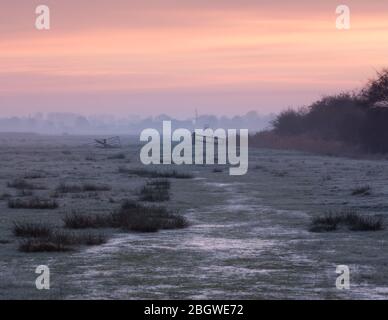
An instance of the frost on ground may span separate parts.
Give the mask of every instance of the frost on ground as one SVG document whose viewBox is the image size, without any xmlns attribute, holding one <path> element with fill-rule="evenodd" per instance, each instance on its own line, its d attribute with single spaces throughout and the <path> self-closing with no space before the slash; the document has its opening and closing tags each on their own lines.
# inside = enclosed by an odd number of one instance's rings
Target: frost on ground
<svg viewBox="0 0 388 320">
<path fill-rule="evenodd" d="M 134 138 L 125 140 L 123 150 L 95 149 L 91 143 L 93 137 L 51 137 L 28 135 L 7 135 L 0 138 L 0 299 L 32 298 L 41 299 L 107 298 L 126 299 L 180 299 L 191 298 L 228 299 L 295 298 L 327 299 L 388 298 L 388 279 L 387 230 L 355 232 L 339 228 L 332 232 L 312 233 L 309 229 L 312 219 L 329 211 L 354 210 L 363 215 L 386 215 L 388 208 L 388 163 L 383 160 L 375 161 L 316 156 L 297 152 L 250 149 L 250 170 L 246 176 L 228 176 L 228 170 L 214 170 L 215 166 L 194 166 L 171 168 L 193 175 L 193 179 L 170 179 L 169 200 L 162 203 L 173 211 L 178 211 L 190 221 L 190 228 L 146 233 L 122 232 L 110 229 L 103 230 L 109 239 L 107 243 L 97 246 L 81 246 L 69 252 L 28 253 L 18 252 L 19 240 L 12 232 L 14 222 L 40 222 L 62 229 L 64 217 L 73 212 L 88 215 L 105 215 L 117 209 L 123 200 L 135 200 L 139 198 L 139 191 L 151 178 L 128 173 L 143 168 L 139 162 L 139 146 Z M 55 200 L 59 208 L 9 208 L 9 199 L 28 199 L 32 197 Z M 51 272 L 51 289 L 46 291 L 35 290 L 35 268 L 39 265 L 49 265 Z M 350 290 L 340 291 L 335 288 L 336 265 L 350 266 Z"/>
</svg>

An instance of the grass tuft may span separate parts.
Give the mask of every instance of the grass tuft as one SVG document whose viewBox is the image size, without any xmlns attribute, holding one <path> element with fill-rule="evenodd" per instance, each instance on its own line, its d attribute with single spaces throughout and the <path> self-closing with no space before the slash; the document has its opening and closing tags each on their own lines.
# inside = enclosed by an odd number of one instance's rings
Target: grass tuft
<svg viewBox="0 0 388 320">
<path fill-rule="evenodd" d="M 29 224 L 23 226 L 23 232 L 20 236 L 28 238 L 20 242 L 19 251 L 26 252 L 63 252 L 72 250 L 72 246 L 78 246 L 82 245 L 93 246 L 103 244 L 107 242 L 107 238 L 105 235 L 92 233 L 79 234 L 74 232 L 70 232 L 61 230 L 53 231 L 49 228 L 45 226 L 40 226 Z M 40 230 L 38 234 L 36 230 Z"/>
<path fill-rule="evenodd" d="M 361 186 L 354 189 L 353 189 L 351 194 L 354 196 L 360 195 L 365 196 L 371 195 L 371 187 L 368 185 L 364 186 Z"/>
<path fill-rule="evenodd" d="M 113 213 L 104 215 L 82 215 L 74 213 L 65 217 L 64 220 L 66 228 L 78 229 L 89 228 L 119 228 L 127 231 L 144 232 L 156 232 L 162 229 L 179 229 L 187 227 L 189 224 L 185 218 L 177 214 L 169 212 L 165 207 L 155 206 L 146 206 L 142 205 L 137 202 L 127 200 L 122 205 L 120 209 Z"/>
<path fill-rule="evenodd" d="M 27 173 L 24 175 L 24 179 L 38 179 L 45 178 L 46 176 L 46 174 L 42 172 L 29 172 L 31 173 Z"/>
<path fill-rule="evenodd" d="M 123 153 L 116 153 L 118 154 L 113 154 L 109 156 L 108 155 L 108 159 L 112 159 L 113 160 L 118 159 L 116 160 L 122 159 L 126 159 L 126 155 Z"/>
<path fill-rule="evenodd" d="M 103 185 L 88 183 L 86 183 L 82 185 L 82 191 L 88 192 L 95 191 L 110 191 L 111 189 L 111 187 L 107 185 Z"/>
<path fill-rule="evenodd" d="M 18 223 L 14 222 L 13 230 L 13 234 L 17 237 L 34 237 L 32 238 L 49 237 L 52 233 L 52 229 L 49 225 L 38 223 Z"/>
<path fill-rule="evenodd" d="M 189 224 L 185 218 L 176 214 L 169 212 L 165 207 L 157 206 L 144 206 L 132 201 L 125 201 L 118 212 L 112 213 L 113 223 L 115 226 L 129 231 L 144 232 L 156 232 L 162 229 L 178 229 L 187 227 Z"/>
<path fill-rule="evenodd" d="M 84 183 L 83 185 L 62 183 L 56 188 L 56 192 L 61 193 L 74 193 L 87 192 L 106 191 L 110 191 L 111 187 L 107 185 L 88 183 Z"/>
<path fill-rule="evenodd" d="M 193 178 L 193 175 L 186 173 L 179 172 L 175 170 L 169 171 L 161 171 L 142 169 L 130 169 L 123 167 L 119 167 L 119 173 L 123 173 L 127 174 L 136 175 L 141 177 L 154 178 L 166 178 L 185 179 L 189 179 Z"/>
<path fill-rule="evenodd" d="M 12 196 L 11 194 L 7 193 L 2 193 L 0 196 L 0 200 L 7 200 L 11 198 Z"/>
<path fill-rule="evenodd" d="M 82 192 L 82 188 L 80 185 L 72 184 L 61 183 L 61 184 L 57 186 L 56 191 L 56 192 L 61 193 L 73 193 Z"/>
<path fill-rule="evenodd" d="M 77 229 L 98 228 L 109 228 L 112 224 L 110 215 L 99 215 L 97 214 L 93 215 L 89 215 L 73 212 L 73 213 L 65 216 L 63 220 L 66 228 L 73 229 Z"/>
<path fill-rule="evenodd" d="M 382 217 L 376 216 L 367 216 L 358 214 L 356 211 L 344 211 L 340 212 L 329 212 L 321 216 L 315 217 L 312 220 L 310 231 L 313 232 L 324 232 L 335 231 L 340 226 L 345 227 L 352 231 L 378 231 L 384 229 L 383 221 Z"/>
<path fill-rule="evenodd" d="M 38 198 L 39 197 L 33 197 L 35 198 L 25 199 L 9 199 L 8 202 L 8 207 L 12 209 L 54 209 L 58 208 L 58 203 L 54 200 L 50 200 Z"/>
<path fill-rule="evenodd" d="M 57 243 L 54 243 L 46 239 L 27 239 L 20 242 L 19 247 L 19 251 L 28 253 L 43 252 L 66 252 L 71 250 L 71 248 L 61 245 Z"/>
<path fill-rule="evenodd" d="M 169 183 L 171 182 L 166 179 L 159 179 L 157 180 L 151 181 L 146 184 L 140 191 L 140 200 L 142 201 L 155 202 L 160 202 L 167 201 L 170 199 L 170 195 L 169 191 L 171 184 Z"/>
<path fill-rule="evenodd" d="M 89 232 L 80 234 L 78 233 L 65 231 L 61 230 L 58 230 L 52 234 L 47 240 L 62 246 L 69 246 L 86 245 L 90 246 L 95 245 L 99 245 L 103 244 L 107 242 L 107 238 L 104 234 L 93 233 Z"/>
<path fill-rule="evenodd" d="M 21 190 L 26 189 L 30 190 L 35 189 L 35 186 L 32 184 L 28 182 L 24 179 L 16 179 L 12 181 L 7 183 L 7 187 Z"/>
</svg>

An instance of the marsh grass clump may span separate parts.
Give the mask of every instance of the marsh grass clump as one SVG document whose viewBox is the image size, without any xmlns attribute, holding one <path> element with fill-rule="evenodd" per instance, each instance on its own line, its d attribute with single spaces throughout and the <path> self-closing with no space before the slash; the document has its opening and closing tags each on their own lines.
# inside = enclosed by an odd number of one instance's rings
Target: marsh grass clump
<svg viewBox="0 0 388 320">
<path fill-rule="evenodd" d="M 106 191 L 110 191 L 111 187 L 110 186 L 101 184 L 85 183 L 81 185 L 75 184 L 70 184 L 62 183 L 56 188 L 56 192 L 61 193 L 74 193 L 87 192 Z"/>
<path fill-rule="evenodd" d="M 108 228 L 112 226 L 112 219 L 111 215 L 97 215 L 99 214 L 90 215 L 82 214 L 75 212 L 67 215 L 62 219 L 66 228 L 72 229 L 76 229 L 99 228 Z"/>
<path fill-rule="evenodd" d="M 155 179 L 157 180 L 152 180 L 148 182 L 147 181 L 147 186 L 148 185 L 160 188 L 170 189 L 171 185 L 171 182 L 167 179 Z"/>
<path fill-rule="evenodd" d="M 126 155 L 123 153 L 116 153 L 118 154 L 113 154 L 107 157 L 109 158 L 107 159 L 114 160 L 126 159 Z"/>
<path fill-rule="evenodd" d="M 118 172 L 122 173 L 140 176 L 140 177 L 153 178 L 166 178 L 185 179 L 189 179 L 193 178 L 193 175 L 186 173 L 179 172 L 175 170 L 169 171 L 159 171 L 155 170 L 139 169 L 129 169 L 124 167 L 120 167 Z"/>
<path fill-rule="evenodd" d="M 288 172 L 284 170 L 273 170 L 272 173 L 274 176 L 282 178 L 280 177 L 286 177 L 288 174 Z"/>
<path fill-rule="evenodd" d="M 146 185 L 140 191 L 140 199 L 141 201 L 154 202 L 162 202 L 167 201 L 170 199 L 170 195 L 168 189 L 151 187 Z"/>
<path fill-rule="evenodd" d="M 43 199 L 36 197 L 28 199 L 9 199 L 8 202 L 8 207 L 12 209 L 55 209 L 59 207 L 58 203 L 54 200 L 47 199 Z"/>
<path fill-rule="evenodd" d="M 108 240 L 106 236 L 102 234 L 98 234 L 88 233 L 81 236 L 81 240 L 82 244 L 89 246 L 93 246 L 105 244 L 107 241 Z"/>
<path fill-rule="evenodd" d="M 45 176 L 47 175 L 42 172 L 29 172 L 31 173 L 27 173 L 24 175 L 24 179 L 39 179 L 47 177 Z"/>
<path fill-rule="evenodd" d="M 30 197 L 34 195 L 33 191 L 31 190 L 21 189 L 23 190 L 19 190 L 17 194 L 18 197 Z"/>
<path fill-rule="evenodd" d="M 16 179 L 12 181 L 7 183 L 7 187 L 10 188 L 12 188 L 22 190 L 28 189 L 29 190 L 35 189 L 35 186 L 24 179 Z"/>
<path fill-rule="evenodd" d="M 12 196 L 11 194 L 7 193 L 2 193 L 0 196 L 0 200 L 7 200 L 11 198 Z"/>
<path fill-rule="evenodd" d="M 353 189 L 351 194 L 354 196 L 360 195 L 365 196 L 371 195 L 371 187 L 368 185 L 364 185 L 366 186 L 360 186 L 354 189 Z"/>
<path fill-rule="evenodd" d="M 52 229 L 50 225 L 39 223 L 20 223 L 14 222 L 13 230 L 13 234 L 17 237 L 30 237 L 34 238 L 49 237 L 52 233 Z"/>
<path fill-rule="evenodd" d="M 112 214 L 113 222 L 115 226 L 129 231 L 144 232 L 156 232 L 162 229 L 178 229 L 188 227 L 188 221 L 183 217 L 168 211 L 165 207 L 157 206 L 144 206 L 132 201 L 125 201 L 119 210 Z"/>
<path fill-rule="evenodd" d="M 101 191 L 109 191 L 113 188 L 109 187 L 111 186 L 100 184 L 86 183 L 82 185 L 82 191 L 86 192 Z"/>
<path fill-rule="evenodd" d="M 189 224 L 185 218 L 177 214 L 169 212 L 165 207 L 155 206 L 146 206 L 134 201 L 126 200 L 128 201 L 123 202 L 120 209 L 110 214 L 100 215 L 82 215 L 74 213 L 65 217 L 64 220 L 66 228 L 76 229 L 95 228 L 115 228 L 127 231 L 144 232 L 156 232 L 162 229 L 179 229 L 187 227 Z"/>
<path fill-rule="evenodd" d="M 124 166 L 120 166 L 118 169 L 118 172 L 122 174 L 130 174 L 130 173 L 132 170 Z"/>
<path fill-rule="evenodd" d="M 376 231 L 384 229 L 383 221 L 382 217 L 378 216 L 372 216 L 368 215 L 366 216 L 358 214 L 356 211 L 343 211 L 341 212 L 328 212 L 321 216 L 315 217 L 313 218 L 310 229 L 311 232 L 326 232 L 338 230 L 337 229 L 342 226 L 352 231 Z"/>
<path fill-rule="evenodd" d="M 324 216 L 314 217 L 312 221 L 311 226 L 309 230 L 311 232 L 324 232 L 335 231 L 339 222 L 338 219 L 330 214 L 325 214 Z"/>
<path fill-rule="evenodd" d="M 365 217 L 357 217 L 352 223 L 349 227 L 351 231 L 375 231 L 384 230 L 383 219 L 380 215 L 380 217 L 376 216 L 367 216 Z"/>
<path fill-rule="evenodd" d="M 86 245 L 90 246 L 95 245 L 99 245 L 103 244 L 107 242 L 107 237 L 103 234 L 87 232 L 88 233 L 78 233 L 65 231 L 61 230 L 57 230 L 57 231 L 51 234 L 47 239 L 51 242 L 62 246 L 69 246 Z"/>
<path fill-rule="evenodd" d="M 48 233 L 44 233 L 38 234 L 29 232 L 19 235 L 27 238 L 20 242 L 19 251 L 26 252 L 63 252 L 73 250 L 75 246 L 79 246 L 83 245 L 90 246 L 100 245 L 107 242 L 107 238 L 104 234 L 86 233 L 82 234 L 60 230 L 52 231 L 50 228 Z M 30 225 L 26 230 L 32 230 Z M 35 225 L 33 230 L 37 230 L 37 226 Z"/>
<path fill-rule="evenodd" d="M 157 179 L 159 180 L 149 181 L 140 191 L 140 200 L 142 201 L 155 202 L 159 202 L 168 201 L 170 198 L 170 194 L 169 192 L 171 184 L 169 183 L 171 182 L 166 179 Z"/>
<path fill-rule="evenodd" d="M 70 184 L 62 183 L 58 185 L 56 189 L 56 192 L 61 193 L 73 193 L 82 192 L 82 188 L 80 185 L 74 184 Z"/>
<path fill-rule="evenodd" d="M 57 243 L 54 243 L 47 239 L 27 239 L 22 241 L 21 241 L 19 245 L 19 251 L 27 253 L 46 252 L 66 252 L 71 250 L 72 249 L 68 247 Z"/>
</svg>

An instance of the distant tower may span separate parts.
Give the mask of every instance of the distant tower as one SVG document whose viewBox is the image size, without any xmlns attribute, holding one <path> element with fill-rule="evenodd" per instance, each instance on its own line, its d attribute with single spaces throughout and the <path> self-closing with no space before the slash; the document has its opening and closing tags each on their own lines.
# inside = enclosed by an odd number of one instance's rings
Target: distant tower
<svg viewBox="0 0 388 320">
<path fill-rule="evenodd" d="M 196 108 L 195 111 L 195 116 L 193 120 L 193 125 L 194 129 L 196 128 L 198 121 L 198 112 Z"/>
<path fill-rule="evenodd" d="M 195 134 L 195 130 L 197 126 L 198 120 L 198 112 L 196 108 L 195 111 L 195 116 L 192 122 L 193 126 L 192 135 L 192 143 L 194 146 L 196 138 Z"/>
</svg>

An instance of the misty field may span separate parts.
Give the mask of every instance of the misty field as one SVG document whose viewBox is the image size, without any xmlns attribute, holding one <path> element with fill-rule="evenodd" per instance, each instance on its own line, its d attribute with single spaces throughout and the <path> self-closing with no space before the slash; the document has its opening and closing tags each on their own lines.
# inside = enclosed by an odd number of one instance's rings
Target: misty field
<svg viewBox="0 0 388 320">
<path fill-rule="evenodd" d="M 388 298 L 388 233 L 386 215 L 388 208 L 388 162 L 384 160 L 359 160 L 311 155 L 304 153 L 250 148 L 249 172 L 244 176 L 229 176 L 227 166 L 170 166 L 144 167 L 139 161 L 140 146 L 134 138 L 124 138 L 122 149 L 98 149 L 93 146 L 93 137 L 21 135 L 0 134 L 0 299 L 98 299 L 255 299 L 286 298 L 291 299 Z M 51 269 L 51 289 L 40 291 L 35 288 L 35 267 L 46 264 Z M 349 265 L 351 290 L 339 290 L 335 288 L 336 265 Z"/>
</svg>

